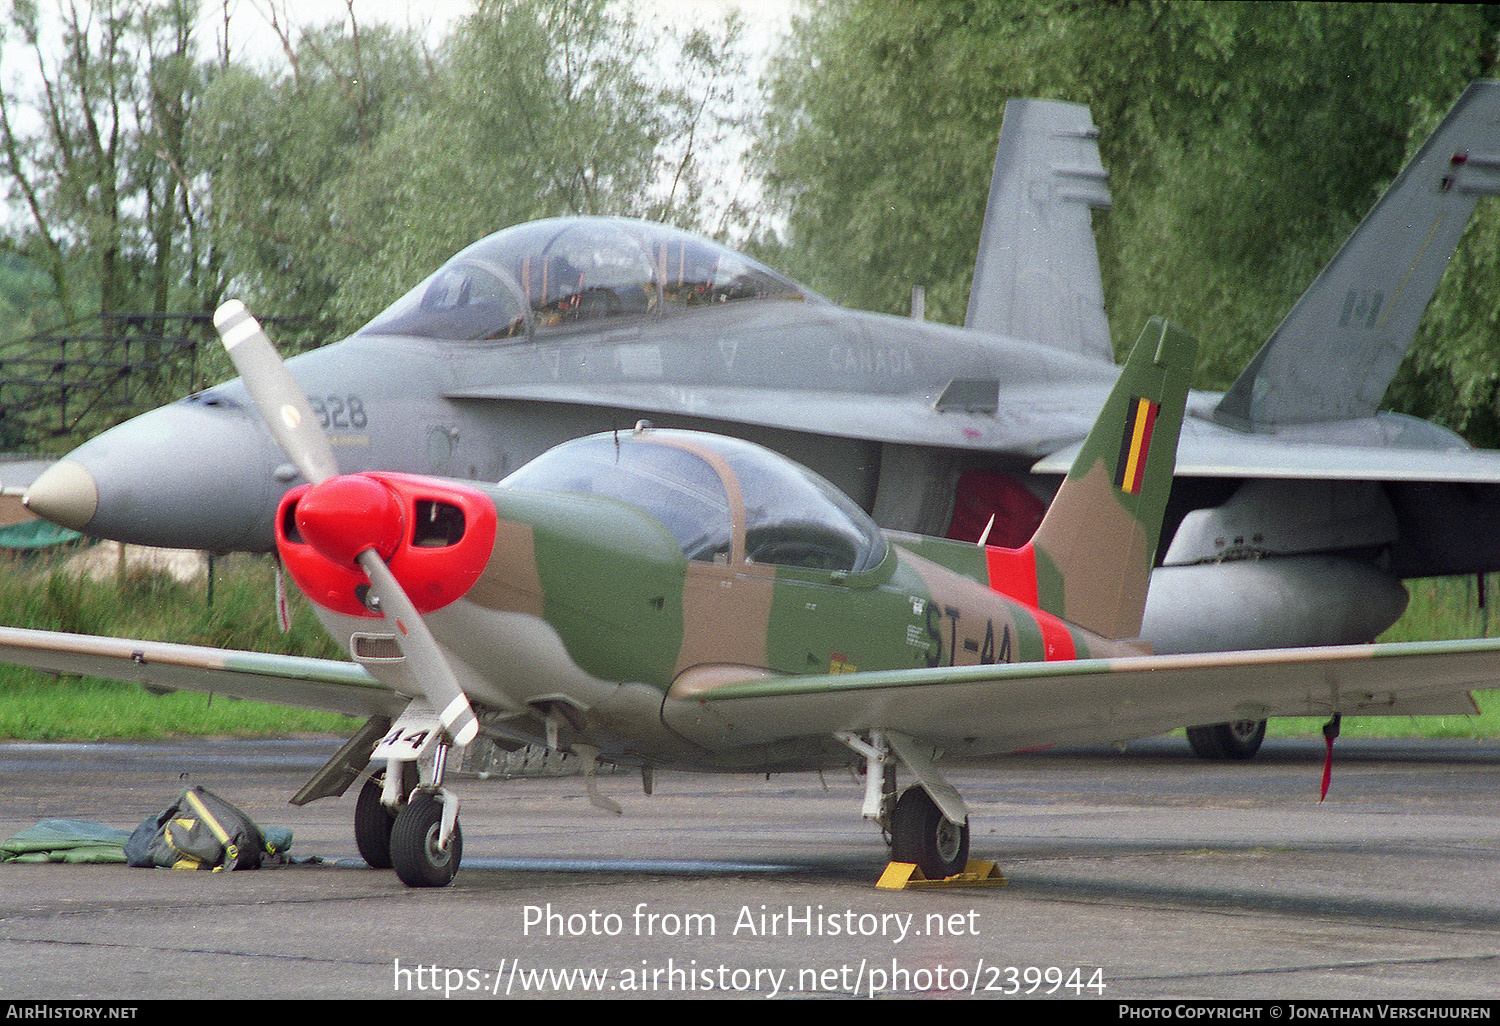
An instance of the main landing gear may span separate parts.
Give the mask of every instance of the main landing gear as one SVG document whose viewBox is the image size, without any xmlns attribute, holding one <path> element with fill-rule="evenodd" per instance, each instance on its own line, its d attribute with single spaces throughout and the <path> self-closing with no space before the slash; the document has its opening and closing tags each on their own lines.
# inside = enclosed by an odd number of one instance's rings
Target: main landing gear
<svg viewBox="0 0 1500 1026">
<path fill-rule="evenodd" d="M 1249 759 L 1257 753 L 1263 742 L 1266 732 L 1266 721 L 1245 719 L 1224 723 L 1191 727 L 1185 731 L 1192 750 L 1200 758 L 1218 761 L 1233 761 Z"/>
<path fill-rule="evenodd" d="M 928 758 L 912 740 L 896 733 L 871 731 L 868 740 L 846 731 L 836 737 L 866 759 L 866 795 L 862 815 L 879 823 L 890 844 L 892 862 L 914 863 L 928 880 L 940 880 L 964 872 L 968 863 L 970 832 L 966 805 L 956 791 L 940 776 Z M 897 793 L 896 770 L 898 761 L 913 773 L 919 782 Z"/>
</svg>

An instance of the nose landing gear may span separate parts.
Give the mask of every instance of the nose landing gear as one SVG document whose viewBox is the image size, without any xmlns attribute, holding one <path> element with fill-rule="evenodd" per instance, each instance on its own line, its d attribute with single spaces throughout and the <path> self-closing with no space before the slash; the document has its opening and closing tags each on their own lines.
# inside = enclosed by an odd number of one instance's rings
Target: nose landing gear
<svg viewBox="0 0 1500 1026">
<path fill-rule="evenodd" d="M 401 881 L 411 887 L 443 887 L 452 882 L 462 858 L 462 834 L 458 824 L 459 797 L 442 785 L 450 742 L 429 710 L 414 703 L 377 745 L 370 761 L 384 761 L 387 769 L 367 780 L 359 796 L 355 812 L 355 840 L 361 855 L 372 868 L 393 868 Z"/>
</svg>

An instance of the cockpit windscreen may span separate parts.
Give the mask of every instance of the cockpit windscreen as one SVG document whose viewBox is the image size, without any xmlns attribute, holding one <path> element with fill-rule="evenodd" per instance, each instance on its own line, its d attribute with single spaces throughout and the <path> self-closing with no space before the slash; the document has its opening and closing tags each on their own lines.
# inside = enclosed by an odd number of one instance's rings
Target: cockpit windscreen
<svg viewBox="0 0 1500 1026">
<path fill-rule="evenodd" d="M 875 568 L 887 555 L 885 536 L 862 509 L 826 481 L 797 464 L 759 446 L 737 439 L 691 432 L 649 431 L 592 436 L 565 443 L 535 459 L 503 481 L 504 486 L 602 496 L 623 502 L 654 516 L 673 536 L 689 559 L 725 563 L 737 558 L 743 562 L 817 570 L 859 572 Z"/>
<path fill-rule="evenodd" d="M 726 492 L 718 474 L 704 461 L 680 450 L 652 444 L 636 444 L 632 436 L 597 435 L 565 443 L 532 460 L 501 482 L 508 487 L 598 496 L 622 502 L 652 515 L 671 533 L 689 560 L 728 562 L 732 540 L 732 516 Z"/>
<path fill-rule="evenodd" d="M 452 340 L 496 340 L 542 334 L 607 319 L 664 317 L 689 308 L 755 300 L 807 298 L 800 286 L 736 252 L 704 238 L 651 222 L 603 218 L 562 218 L 522 224 L 487 237 L 459 253 L 435 273 L 361 329 L 361 333 L 428 337 Z"/>
</svg>

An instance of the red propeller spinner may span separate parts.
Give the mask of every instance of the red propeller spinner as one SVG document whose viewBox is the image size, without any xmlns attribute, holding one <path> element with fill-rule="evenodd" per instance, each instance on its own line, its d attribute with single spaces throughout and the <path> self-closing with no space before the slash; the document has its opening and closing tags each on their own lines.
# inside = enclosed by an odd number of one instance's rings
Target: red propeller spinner
<svg viewBox="0 0 1500 1026">
<path fill-rule="evenodd" d="M 374 549 L 382 560 L 389 561 L 395 553 L 405 534 L 405 517 L 401 502 L 393 491 L 371 477 L 352 474 L 331 478 L 309 489 L 298 498 L 295 507 L 295 526 L 302 539 L 329 560 L 356 568 L 360 553 Z"/>
<path fill-rule="evenodd" d="M 382 615 L 367 604 L 368 580 L 357 561 L 362 553 L 373 550 L 385 562 L 420 614 L 442 608 L 466 594 L 484 570 L 493 549 L 497 525 L 496 508 L 482 492 L 450 482 L 396 473 L 373 472 L 335 476 L 315 485 L 305 485 L 287 492 L 279 508 L 276 527 L 278 549 L 291 575 L 308 598 L 336 612 L 371 617 Z"/>
</svg>

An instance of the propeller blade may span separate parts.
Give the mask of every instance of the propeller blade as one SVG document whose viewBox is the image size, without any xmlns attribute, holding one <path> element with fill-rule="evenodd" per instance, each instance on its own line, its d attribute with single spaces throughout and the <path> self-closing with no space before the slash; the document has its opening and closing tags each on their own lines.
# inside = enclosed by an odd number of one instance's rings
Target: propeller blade
<svg viewBox="0 0 1500 1026">
<path fill-rule="evenodd" d="M 254 400 L 259 413 L 286 454 L 314 487 L 340 475 L 333 450 L 301 388 L 286 370 L 275 347 L 241 301 L 231 299 L 216 310 L 214 322 L 228 354 Z M 466 745 L 476 738 L 479 724 L 460 684 L 417 609 L 374 547 L 366 548 L 355 557 L 370 582 L 370 595 L 395 632 L 397 641 L 426 700 L 437 711 L 441 724 L 458 745 Z M 370 539 L 358 539 L 355 544 L 363 544 Z"/>
<path fill-rule="evenodd" d="M 254 400 L 261 417 L 304 478 L 316 484 L 339 473 L 333 450 L 304 393 L 285 368 L 277 351 L 259 324 L 240 300 L 230 300 L 218 308 L 213 320 L 227 352 Z"/>
<path fill-rule="evenodd" d="M 385 618 L 395 629 L 397 642 L 406 656 L 415 679 L 422 683 L 429 703 L 437 711 L 440 722 L 457 744 L 463 746 L 474 740 L 478 732 L 477 720 L 464 692 L 421 616 L 394 576 L 375 550 L 369 549 L 359 555 L 358 562 L 370 580 L 371 594 Z"/>
</svg>

